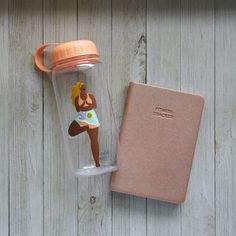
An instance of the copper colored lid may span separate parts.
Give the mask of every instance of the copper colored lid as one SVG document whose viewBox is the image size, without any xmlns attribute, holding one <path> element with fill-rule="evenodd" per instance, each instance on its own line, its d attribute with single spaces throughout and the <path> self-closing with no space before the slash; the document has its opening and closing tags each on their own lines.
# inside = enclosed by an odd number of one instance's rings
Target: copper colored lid
<svg viewBox="0 0 236 236">
<path fill-rule="evenodd" d="M 78 41 L 73 41 L 60 44 L 53 49 L 52 52 L 52 64 L 54 65 L 58 63 L 63 60 L 70 59 L 70 58 L 83 56 L 90 55 L 96 55 L 98 58 L 98 52 L 95 43 L 89 40 L 76 40 Z"/>
<path fill-rule="evenodd" d="M 65 69 L 69 69 L 74 67 L 78 67 L 84 64 L 94 64 L 99 63 L 99 57 L 97 49 L 95 43 L 89 40 L 76 40 L 78 41 L 73 41 L 59 44 L 54 48 L 52 49 L 51 56 L 52 68 L 47 68 L 42 62 L 42 58 L 41 58 L 43 53 L 46 48 L 52 45 L 56 45 L 54 43 L 48 44 L 43 45 L 36 50 L 35 57 L 35 63 L 39 69 L 45 72 L 60 71 Z"/>
</svg>

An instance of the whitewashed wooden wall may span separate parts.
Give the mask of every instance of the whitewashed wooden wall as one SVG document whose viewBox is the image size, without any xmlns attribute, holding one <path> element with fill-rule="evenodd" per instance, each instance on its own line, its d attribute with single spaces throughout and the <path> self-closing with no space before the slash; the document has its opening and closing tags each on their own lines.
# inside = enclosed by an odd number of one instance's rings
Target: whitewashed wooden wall
<svg viewBox="0 0 236 236">
<path fill-rule="evenodd" d="M 236 230 L 236 77 L 236 1 L 229 0 L 95 0 L 0 0 L 0 105 L 1 109 L 0 126 L 0 236 L 65 236 L 93 236 L 97 235 L 120 236 L 236 236 Z M 143 82 L 198 93 L 204 96 L 206 101 L 186 202 L 179 206 L 116 193 L 108 192 L 109 176 L 105 175 L 100 177 L 85 179 L 68 178 L 68 170 L 64 164 L 61 146 L 62 141 L 54 95 L 50 80 L 34 68 L 33 55 L 38 46 L 47 42 L 60 42 L 78 39 L 86 38 L 96 41 L 105 67 L 101 74 L 111 84 L 112 102 L 116 109 L 116 120 L 121 121 L 127 85 L 130 80 Z M 96 202 L 91 202 L 92 195 L 96 198 Z"/>
</svg>

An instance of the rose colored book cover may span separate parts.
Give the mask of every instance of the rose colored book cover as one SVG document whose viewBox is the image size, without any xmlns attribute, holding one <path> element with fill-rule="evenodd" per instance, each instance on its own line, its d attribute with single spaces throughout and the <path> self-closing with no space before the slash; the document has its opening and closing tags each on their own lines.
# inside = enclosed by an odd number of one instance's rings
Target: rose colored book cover
<svg viewBox="0 0 236 236">
<path fill-rule="evenodd" d="M 114 172 L 111 179 L 110 187 L 112 191 L 120 192 L 173 203 L 181 203 L 185 200 L 192 164 L 198 133 L 204 103 L 204 99 L 201 96 L 169 89 L 138 83 L 131 82 L 129 86 L 126 106 L 122 123 L 120 135 L 120 142 L 117 157 L 119 167 L 118 171 Z"/>
</svg>

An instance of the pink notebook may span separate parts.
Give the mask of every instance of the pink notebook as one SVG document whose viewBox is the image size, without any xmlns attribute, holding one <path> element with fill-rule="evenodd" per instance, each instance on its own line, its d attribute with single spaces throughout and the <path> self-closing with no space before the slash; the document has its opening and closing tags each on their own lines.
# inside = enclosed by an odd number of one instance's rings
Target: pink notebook
<svg viewBox="0 0 236 236">
<path fill-rule="evenodd" d="M 110 187 L 112 191 L 120 192 L 164 201 L 174 203 L 180 203 L 184 201 L 186 194 L 199 127 L 204 103 L 204 99 L 200 96 L 173 90 L 161 88 L 144 84 L 130 82 L 127 101 L 121 128 L 120 139 L 120 143 L 117 156 L 119 167 L 118 171 L 114 172 L 111 179 Z"/>
</svg>

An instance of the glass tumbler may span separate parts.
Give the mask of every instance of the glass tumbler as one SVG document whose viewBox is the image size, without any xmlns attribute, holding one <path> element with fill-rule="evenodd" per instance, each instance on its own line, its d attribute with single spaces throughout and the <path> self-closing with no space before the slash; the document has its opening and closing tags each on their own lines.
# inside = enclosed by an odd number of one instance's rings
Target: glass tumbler
<svg viewBox="0 0 236 236">
<path fill-rule="evenodd" d="M 117 169 L 115 158 L 118 139 L 117 127 L 114 116 L 114 111 L 112 105 L 109 84 L 109 79 L 105 79 L 102 69 L 103 65 L 99 60 L 99 55 L 95 43 L 89 40 L 79 40 L 75 41 L 58 44 L 50 51 L 50 60 L 52 65 L 50 69 L 43 65 L 41 57 L 45 49 L 52 44 L 47 44 L 38 48 L 35 54 L 35 62 L 38 68 L 43 71 L 51 74 L 51 78 L 55 95 L 64 143 L 64 151 L 66 160 L 74 173 L 79 176 L 84 176 L 97 175 L 114 171 Z"/>
</svg>

